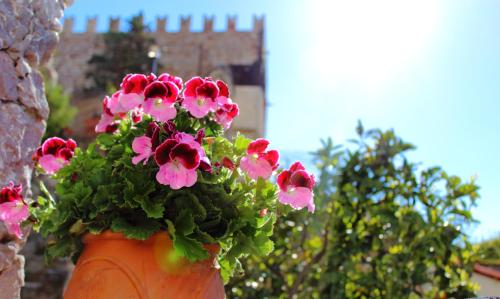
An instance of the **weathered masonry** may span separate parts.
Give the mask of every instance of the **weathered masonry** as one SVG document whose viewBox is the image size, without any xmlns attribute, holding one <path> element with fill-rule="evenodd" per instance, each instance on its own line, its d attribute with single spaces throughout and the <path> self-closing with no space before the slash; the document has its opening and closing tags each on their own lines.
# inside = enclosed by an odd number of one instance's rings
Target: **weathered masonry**
<svg viewBox="0 0 500 299">
<path fill-rule="evenodd" d="M 214 31 L 214 17 L 205 17 L 202 31 L 196 32 L 191 30 L 191 17 L 182 17 L 179 32 L 167 31 L 168 18 L 162 17 L 156 19 L 156 29 L 149 33 L 161 51 L 159 62 L 162 67 L 158 73 L 165 72 L 181 76 L 185 81 L 195 75 L 210 76 L 224 80 L 229 84 L 233 99 L 240 106 L 240 116 L 234 120 L 231 134 L 237 130 L 253 138 L 265 135 L 266 87 L 266 74 L 264 54 L 264 17 L 254 17 L 252 30 L 245 31 L 236 30 L 236 17 L 228 17 L 226 31 Z M 53 65 L 58 74 L 59 81 L 68 92 L 76 95 L 87 84 L 85 74 L 88 67 L 87 63 L 93 54 L 103 50 L 103 34 L 96 31 L 97 18 L 88 18 L 85 32 L 73 32 L 73 18 L 67 18 L 64 22 L 64 27 L 60 42 L 54 58 Z M 73 97 L 74 102 L 78 107 L 80 112 L 73 128 L 78 139 L 90 139 L 101 111 L 101 98 L 88 99 Z M 119 32 L 121 19 L 111 18 L 109 22 L 109 32 Z"/>
</svg>

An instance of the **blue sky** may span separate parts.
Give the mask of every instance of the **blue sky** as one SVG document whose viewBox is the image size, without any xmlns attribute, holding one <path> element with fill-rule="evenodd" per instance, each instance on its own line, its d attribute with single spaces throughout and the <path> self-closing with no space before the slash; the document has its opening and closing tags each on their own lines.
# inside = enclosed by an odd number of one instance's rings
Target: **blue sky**
<svg viewBox="0 0 500 299">
<path fill-rule="evenodd" d="M 83 30 L 87 16 L 99 16 L 98 30 L 107 30 L 109 16 L 126 18 L 140 11 L 144 13 L 147 22 L 154 28 L 156 16 L 169 15 L 169 30 L 178 30 L 180 16 L 192 15 L 193 30 L 201 30 L 203 15 L 215 15 L 215 30 L 224 30 L 227 15 L 238 15 L 238 29 L 251 28 L 253 14 L 265 15 L 269 101 L 267 135 L 274 147 L 290 152 L 307 152 L 319 147 L 321 138 L 332 137 L 335 143 L 344 143 L 346 139 L 353 137 L 357 120 L 361 119 L 366 127 L 394 128 L 398 134 L 419 147 L 408 157 L 426 166 L 441 165 L 447 172 L 467 178 L 477 174 L 482 196 L 473 214 L 482 222 L 471 234 L 474 240 L 480 240 L 500 233 L 499 208 L 500 181 L 497 176 L 500 165 L 500 19 L 500 2 L 493 0 L 434 0 L 404 1 L 396 0 L 362 1 L 321 0 L 301 1 L 280 0 L 226 1 L 185 1 L 79 0 L 66 11 L 66 16 L 75 16 L 75 30 Z"/>
</svg>

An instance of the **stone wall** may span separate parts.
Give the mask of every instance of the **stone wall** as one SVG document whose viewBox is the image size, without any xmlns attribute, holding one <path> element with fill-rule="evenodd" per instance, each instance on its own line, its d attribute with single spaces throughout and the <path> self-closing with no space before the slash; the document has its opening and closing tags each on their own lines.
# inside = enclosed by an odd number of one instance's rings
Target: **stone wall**
<svg viewBox="0 0 500 299">
<path fill-rule="evenodd" d="M 161 66 L 159 72 L 167 72 L 181 77 L 186 80 L 196 75 L 209 76 L 226 81 L 233 92 L 233 98 L 240 106 L 241 115 L 245 115 L 245 120 L 236 118 L 232 130 L 245 132 L 249 137 L 264 136 L 266 100 L 265 85 L 264 36 L 264 17 L 254 17 L 252 29 L 245 31 L 237 30 L 236 17 L 228 17 L 225 31 L 214 31 L 214 17 L 205 17 L 202 31 L 192 31 L 191 26 L 191 17 L 181 17 L 180 31 L 175 32 L 169 31 L 167 27 L 168 20 L 165 16 L 156 19 L 156 29 L 148 33 L 161 50 L 159 62 Z M 84 96 L 79 99 L 80 92 L 91 85 L 85 75 L 88 69 L 88 60 L 95 54 L 104 51 L 103 34 L 96 31 L 97 18 L 88 18 L 85 32 L 73 32 L 73 18 L 66 18 L 64 24 L 64 28 L 59 45 L 54 56 L 53 65 L 58 74 L 58 80 L 68 93 L 75 95 L 72 100 L 79 110 L 72 129 L 75 138 L 85 144 L 94 138 L 93 129 L 100 116 L 102 95 L 92 97 Z M 109 32 L 116 32 L 120 30 L 120 19 L 111 18 L 109 22 Z"/>
<path fill-rule="evenodd" d="M 58 42 L 58 33 L 61 29 L 60 19 L 69 0 L 1 0 L 0 5 L 0 185 L 5 186 L 10 180 L 23 184 L 25 193 L 29 199 L 32 168 L 31 157 L 39 143 L 45 129 L 45 123 L 49 112 L 44 93 L 43 81 L 38 69 L 48 61 Z M 14 299 L 20 297 L 20 288 L 24 282 L 24 258 L 18 254 L 25 241 L 16 239 L 7 233 L 4 226 L 0 224 L 0 299 Z"/>
<path fill-rule="evenodd" d="M 178 32 L 167 31 L 166 25 L 168 20 L 165 16 L 156 20 L 156 29 L 149 34 L 161 48 L 160 65 L 164 65 L 164 71 L 171 73 L 186 79 L 196 75 L 207 75 L 216 70 L 229 65 L 250 65 L 258 60 L 262 54 L 263 48 L 262 32 L 264 19 L 255 16 L 252 31 L 242 31 L 236 30 L 236 18 L 231 17 L 227 18 L 227 30 L 214 32 L 213 26 L 214 18 L 205 17 L 203 31 L 197 32 L 191 30 L 191 17 L 185 17 L 181 19 L 181 26 Z M 61 38 L 60 44 L 54 57 L 54 66 L 58 73 L 59 81 L 69 93 L 84 87 L 86 83 L 85 74 L 87 70 L 87 62 L 93 54 L 103 52 L 102 33 L 96 32 L 97 18 L 88 18 L 85 32 L 73 32 L 73 18 L 66 18 L 64 24 L 64 28 Z M 120 28 L 119 19 L 110 18 L 109 32 L 115 32 Z"/>
</svg>

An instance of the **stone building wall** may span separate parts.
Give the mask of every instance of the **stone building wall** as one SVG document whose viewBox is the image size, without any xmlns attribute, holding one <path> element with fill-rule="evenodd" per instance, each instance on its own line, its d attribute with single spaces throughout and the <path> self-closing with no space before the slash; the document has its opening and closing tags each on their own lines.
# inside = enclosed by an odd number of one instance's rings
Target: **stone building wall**
<svg viewBox="0 0 500 299">
<path fill-rule="evenodd" d="M 233 92 L 232 97 L 241 107 L 241 117 L 235 119 L 233 131 L 240 131 L 245 132 L 251 137 L 263 136 L 265 124 L 265 105 L 266 101 L 265 84 L 264 37 L 264 21 L 262 17 L 254 17 L 252 30 L 242 31 L 236 29 L 236 18 L 228 17 L 226 31 L 213 31 L 214 18 L 205 16 L 203 30 L 199 32 L 192 32 L 191 27 L 191 17 L 182 18 L 179 32 L 172 32 L 167 29 L 168 19 L 164 17 L 156 19 L 156 29 L 149 33 L 161 50 L 160 64 L 164 68 L 160 68 L 159 72 L 167 72 L 181 77 L 186 80 L 196 75 L 209 76 L 226 81 Z M 79 94 L 89 83 L 85 77 L 87 70 L 87 62 L 94 53 L 101 53 L 104 49 L 102 33 L 96 32 L 97 18 L 88 18 L 85 32 L 73 32 L 73 18 L 66 18 L 64 24 L 64 30 L 61 36 L 61 41 L 54 57 L 53 66 L 58 73 L 59 83 L 70 93 Z M 93 128 L 99 117 L 101 108 L 101 96 L 92 99 L 84 98 L 74 98 L 74 102 L 80 111 L 73 127 L 77 138 L 93 138 Z M 120 27 L 120 20 L 111 18 L 109 24 L 109 32 L 117 32 Z"/>
<path fill-rule="evenodd" d="M 59 21 L 62 16 L 63 10 L 70 0 L 1 0 L 0 5 L 0 186 L 6 185 L 11 181 L 23 184 L 26 197 L 30 198 L 30 184 L 33 165 L 31 157 L 39 143 L 44 132 L 49 111 L 44 92 L 43 81 L 38 69 L 48 61 L 58 41 L 58 32 L 62 29 Z M 24 257 L 18 254 L 24 244 L 25 240 L 17 240 L 6 232 L 5 227 L 0 222 L 0 299 L 14 299 L 20 297 L 20 289 L 24 282 Z"/>
</svg>

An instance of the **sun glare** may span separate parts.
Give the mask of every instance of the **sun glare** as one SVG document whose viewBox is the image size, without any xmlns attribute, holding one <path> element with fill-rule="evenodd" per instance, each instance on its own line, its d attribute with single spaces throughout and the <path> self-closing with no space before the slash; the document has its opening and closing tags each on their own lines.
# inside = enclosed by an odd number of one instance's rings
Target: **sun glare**
<svg viewBox="0 0 500 299">
<path fill-rule="evenodd" d="M 389 83 L 401 71 L 411 63 L 415 63 L 421 56 L 436 30 L 439 10 L 438 1 L 430 0 L 409 1 L 397 0 L 363 1 L 351 0 L 347 1 L 335 0 L 312 0 L 306 7 L 305 21 L 311 40 L 302 60 L 307 73 L 314 74 L 315 79 L 319 78 L 334 89 L 343 86 L 349 86 L 369 91 L 378 89 Z"/>
</svg>

